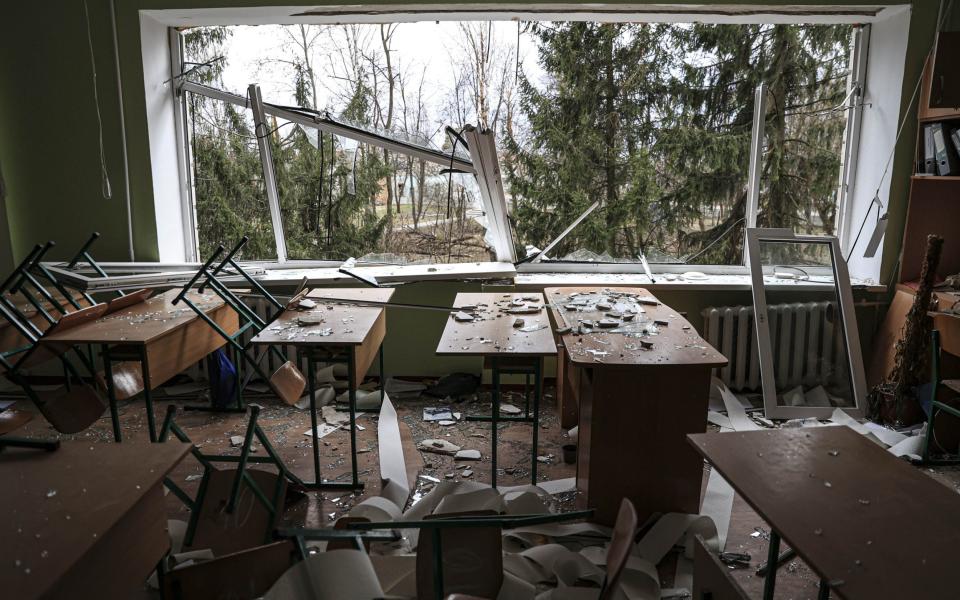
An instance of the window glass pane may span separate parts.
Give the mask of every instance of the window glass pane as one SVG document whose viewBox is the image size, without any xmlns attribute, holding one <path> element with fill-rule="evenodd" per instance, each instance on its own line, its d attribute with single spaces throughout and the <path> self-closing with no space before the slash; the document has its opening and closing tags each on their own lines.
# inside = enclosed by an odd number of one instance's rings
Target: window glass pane
<svg viewBox="0 0 960 600">
<path fill-rule="evenodd" d="M 245 234 L 250 239 L 241 254 L 244 260 L 276 260 L 277 254 L 269 208 L 264 188 L 262 167 L 250 112 L 230 104 L 188 92 L 188 124 L 193 164 L 193 175 L 199 247 L 201 260 L 208 258 L 219 243 L 230 249 Z"/>
<path fill-rule="evenodd" d="M 439 165 L 326 133 L 311 127 L 298 127 L 273 142 L 288 255 L 289 259 L 315 259 L 338 260 L 355 257 L 359 263 L 393 264 L 441 263 L 491 260 L 479 191 L 474 176 L 461 174 L 443 175 Z"/>
<path fill-rule="evenodd" d="M 450 149 L 448 129 L 473 124 L 495 131 L 513 237 L 520 257 L 550 242 L 597 199 L 604 204 L 551 252 L 550 258 L 592 262 L 635 262 L 641 252 L 653 263 L 741 264 L 755 88 L 763 81 L 770 87 L 758 225 L 832 233 L 836 215 L 836 194 L 845 111 L 830 111 L 845 98 L 850 25 L 763 25 L 498 21 L 190 28 L 185 32 L 189 79 L 245 96 L 248 83 L 257 82 L 267 103 L 308 108 L 366 128 Z M 472 176 L 447 175 L 443 166 L 291 125 L 272 134 L 288 257 L 398 263 L 490 260 L 491 254 L 479 196 Z"/>
<path fill-rule="evenodd" d="M 843 322 L 840 315 L 839 296 L 834 275 L 831 245 L 826 242 L 774 242 L 761 240 L 759 246 L 772 352 L 770 359 L 773 366 L 778 406 L 818 406 L 853 407 L 855 403 Z M 783 292 L 783 282 L 797 279 L 832 284 L 832 292 L 801 292 L 802 288 Z M 770 288 L 773 283 L 779 284 L 780 290 Z"/>
<path fill-rule="evenodd" d="M 787 62 L 776 56 L 771 64 L 771 73 L 767 80 L 768 88 L 765 147 L 757 227 L 788 228 L 799 234 L 830 235 L 835 234 L 843 135 L 847 120 L 847 105 L 851 28 L 843 26 L 770 26 L 768 35 L 773 43 L 793 60 Z"/>
</svg>

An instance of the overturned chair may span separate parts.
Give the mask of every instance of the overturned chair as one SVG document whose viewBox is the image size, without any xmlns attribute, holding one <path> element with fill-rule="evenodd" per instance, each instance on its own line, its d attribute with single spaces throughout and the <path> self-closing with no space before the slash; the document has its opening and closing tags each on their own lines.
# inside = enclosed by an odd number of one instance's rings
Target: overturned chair
<svg viewBox="0 0 960 600">
<path fill-rule="evenodd" d="M 243 382 L 240 368 L 242 359 L 252 370 L 250 377 L 254 372 L 263 379 L 284 402 L 291 405 L 298 401 L 306 386 L 306 379 L 296 366 L 283 355 L 275 346 L 271 346 L 256 356 L 251 356 L 249 345 L 242 342 L 243 335 L 255 335 L 266 327 L 287 308 L 241 267 L 234 258 L 249 240 L 245 235 L 236 246 L 215 266 L 214 265 L 225 249 L 220 245 L 177 296 L 172 303 L 183 302 L 195 312 L 225 340 L 233 355 L 236 368 L 235 407 L 228 410 L 239 413 L 244 410 L 242 396 Z M 186 294 L 196 285 L 201 293 L 207 286 L 239 315 L 241 324 L 238 330 L 231 334 L 210 319 Z M 219 278 L 229 272 L 241 277 L 252 288 L 252 292 L 273 310 L 263 319 Z M 269 354 L 280 360 L 281 366 L 268 376 L 264 371 L 260 362 Z"/>
<path fill-rule="evenodd" d="M 45 342 L 50 336 L 99 318 L 109 309 L 106 303 L 69 310 L 80 305 L 73 297 L 69 303 L 51 293 L 32 275 L 31 270 L 54 244 L 49 243 L 44 246 L 37 246 L 0 286 L 0 316 L 6 323 L 15 342 L 4 346 L 0 353 L 0 368 L 9 380 L 20 387 L 50 424 L 60 433 L 70 434 L 82 431 L 98 420 L 106 410 L 108 404 L 88 382 L 95 374 L 91 360 L 72 345 Z M 61 362 L 64 371 L 63 386 L 53 390 L 41 390 L 34 387 L 25 370 L 55 359 Z M 75 355 L 88 372 L 87 381 L 66 355 L 75 350 Z M 1 445 L 36 445 L 35 441 L 16 439 L 5 435 Z M 28 304 L 19 307 L 12 298 L 23 298 Z M 24 306 L 32 307 L 35 312 L 28 315 Z"/>
</svg>

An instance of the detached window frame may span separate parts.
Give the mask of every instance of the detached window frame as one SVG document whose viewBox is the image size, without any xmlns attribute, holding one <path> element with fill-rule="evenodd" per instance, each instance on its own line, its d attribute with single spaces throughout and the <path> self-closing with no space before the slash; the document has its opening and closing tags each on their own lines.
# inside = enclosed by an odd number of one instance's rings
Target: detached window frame
<svg viewBox="0 0 960 600">
<path fill-rule="evenodd" d="M 649 271 L 641 262 L 608 263 L 563 261 L 544 257 L 536 261 L 522 260 L 517 264 L 516 246 L 509 220 L 509 211 L 503 190 L 499 161 L 493 144 L 478 144 L 485 154 L 480 161 L 470 161 L 470 170 L 476 174 L 492 239 L 492 248 L 498 262 L 516 263 L 516 273 L 608 273 L 645 274 Z M 200 261 L 194 167 L 189 135 L 189 107 L 184 92 L 196 93 L 220 101 L 237 103 L 235 95 L 185 80 L 183 35 L 175 28 L 169 27 L 169 44 L 171 76 L 174 99 L 177 158 L 181 192 L 180 196 L 185 258 L 188 263 Z M 858 154 L 871 24 L 852 25 L 850 65 L 845 111 L 847 116 L 842 145 L 835 233 L 840 233 L 842 246 L 847 247 L 848 223 L 853 212 L 852 200 Z M 756 90 L 754 108 L 755 117 L 751 137 L 750 164 L 748 174 L 748 198 L 743 226 L 746 230 L 756 225 L 760 183 L 759 170 L 762 158 L 765 120 L 756 116 L 765 114 L 766 97 L 762 84 Z M 338 260 L 289 260 L 286 256 L 282 219 L 277 200 L 267 192 L 275 238 L 277 262 L 257 262 L 272 269 L 297 268 L 335 268 L 344 264 Z M 680 274 L 695 270 L 710 275 L 748 275 L 747 246 L 745 242 L 743 263 L 736 265 L 669 263 L 652 263 L 657 274 Z M 581 219 L 576 219 L 560 237 L 574 230 Z M 266 114 L 277 116 L 279 111 L 266 104 Z M 472 163 L 481 163 L 486 170 L 479 174 Z M 250 109 L 250 103 L 246 101 L 241 104 Z M 279 116 L 289 119 L 290 113 Z"/>
<path fill-rule="evenodd" d="M 864 416 L 867 399 L 867 388 L 850 278 L 838 239 L 834 236 L 797 235 L 788 229 L 762 228 L 749 228 L 746 232 L 746 245 L 749 257 L 757 341 L 765 417 L 779 419 L 810 418 L 829 419 L 837 407 L 856 419 Z M 784 406 L 778 403 L 773 350 L 768 315 L 768 308 L 760 248 L 761 242 L 808 244 L 824 244 L 830 249 L 832 269 L 803 267 L 805 271 L 829 273 L 833 280 L 850 377 L 850 389 L 853 395 L 853 407 Z M 803 291 L 804 287 L 797 287 L 798 291 Z"/>
</svg>

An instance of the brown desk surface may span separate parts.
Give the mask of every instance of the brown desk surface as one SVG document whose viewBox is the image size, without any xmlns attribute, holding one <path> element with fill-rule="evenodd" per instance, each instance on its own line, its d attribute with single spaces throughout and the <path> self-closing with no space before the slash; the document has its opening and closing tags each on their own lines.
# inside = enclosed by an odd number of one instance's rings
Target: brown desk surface
<svg viewBox="0 0 960 600">
<path fill-rule="evenodd" d="M 348 300 L 362 300 L 378 302 L 389 302 L 395 290 L 388 288 L 323 288 L 311 290 L 307 298 L 317 298 L 317 307 L 313 309 L 287 310 L 251 340 L 255 344 L 307 346 L 312 345 L 323 346 L 357 346 L 362 344 L 385 308 L 374 306 L 361 306 L 321 299 L 327 297 Z M 325 321 L 321 324 L 305 326 L 299 325 L 298 318 L 307 315 L 321 315 Z"/>
<path fill-rule="evenodd" d="M 453 307 L 477 306 L 476 319 L 471 322 L 457 322 L 451 312 L 437 349 L 437 355 L 530 357 L 556 355 L 557 351 L 545 306 L 536 314 L 509 314 L 504 311 L 511 308 L 513 299 L 524 300 L 526 305 L 544 306 L 543 294 L 537 293 L 458 293 Z M 512 325 L 517 318 L 523 319 L 526 327 L 543 326 L 535 331 L 525 331 Z"/>
<path fill-rule="evenodd" d="M 907 598 L 951 598 L 957 595 L 956 550 L 960 545 L 960 496 L 844 425 L 827 427 L 727 433 L 692 434 L 687 437 L 698 451 L 822 578 L 834 583 L 833 596 L 851 599 Z"/>
<path fill-rule="evenodd" d="M 85 555 L 92 551 L 113 527 L 189 453 L 191 444 L 175 442 L 158 444 L 130 441 L 119 444 L 94 444 L 78 441 L 64 441 L 56 452 L 7 448 L 0 456 L 0 540 L 0 581 L 4 582 L 2 596 L 12 598 L 32 598 L 41 596 L 53 586 Z M 122 569 L 124 564 L 103 565 L 105 573 L 112 569 Z M 76 590 L 79 597 L 84 595 L 84 590 Z"/>
<path fill-rule="evenodd" d="M 638 298 L 657 301 L 647 289 L 632 287 L 553 287 L 544 289 L 556 327 L 570 327 L 575 330 L 582 319 L 597 322 L 605 317 L 612 310 L 635 315 L 631 321 L 623 321 L 619 327 L 610 329 L 593 327 L 592 333 L 581 335 L 571 332 L 562 336 L 564 346 L 573 363 L 594 366 L 599 364 L 630 365 L 697 364 L 715 366 L 726 365 L 727 359 L 706 342 L 680 314 L 658 301 L 656 306 L 639 303 Z M 568 310 L 573 293 L 579 295 L 579 304 L 575 310 Z M 611 305 L 611 310 L 600 310 L 595 307 L 601 301 Z M 651 349 L 643 349 L 640 340 L 654 344 Z M 644 328 L 656 332 L 651 335 L 640 335 Z M 669 325 L 655 325 L 656 320 L 664 321 Z"/>
<path fill-rule="evenodd" d="M 146 344 L 188 324 L 199 318 L 193 310 L 183 302 L 174 305 L 170 302 L 179 293 L 180 289 L 173 289 L 125 309 L 105 316 L 93 322 L 45 337 L 42 343 L 99 344 L 105 343 L 138 345 Z M 199 307 L 209 313 L 223 306 L 222 298 L 211 292 L 202 294 L 191 292 L 186 296 Z"/>
</svg>

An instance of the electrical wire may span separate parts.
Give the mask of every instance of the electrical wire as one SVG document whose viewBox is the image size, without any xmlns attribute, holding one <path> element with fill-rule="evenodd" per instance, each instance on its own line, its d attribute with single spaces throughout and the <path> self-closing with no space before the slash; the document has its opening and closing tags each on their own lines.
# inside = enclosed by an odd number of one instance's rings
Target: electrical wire
<svg viewBox="0 0 960 600">
<path fill-rule="evenodd" d="M 746 217 L 742 217 L 733 222 L 729 227 L 706 246 L 693 255 L 685 258 L 683 262 L 685 264 L 690 264 L 690 261 L 700 256 L 716 244 L 735 228 L 738 225 L 746 219 Z"/>
<path fill-rule="evenodd" d="M 879 197 L 883 182 L 890 169 L 899 141 L 907 121 L 923 80 L 923 68 L 921 71 L 910 99 L 898 128 L 894 142 L 884 168 L 879 179 L 871 205 L 866 212 L 860 225 L 858 233 L 853 243 L 850 247 L 846 260 L 848 263 L 852 256 L 872 209 L 873 204 L 877 204 L 878 208 L 877 223 L 881 219 L 884 206 Z M 953 0 L 948 0 L 945 11 L 943 1 L 941 0 L 938 21 L 936 31 L 939 33 L 947 16 L 952 8 Z"/>
<path fill-rule="evenodd" d="M 103 128 L 97 84 L 97 74 L 89 13 L 87 2 L 88 1 L 84 0 L 84 8 L 87 30 L 87 37 L 90 54 L 93 83 L 93 90 L 95 109 L 98 125 L 99 156 L 101 169 L 101 190 L 103 198 L 108 200 L 112 198 L 112 192 L 106 163 L 103 136 Z"/>
</svg>

